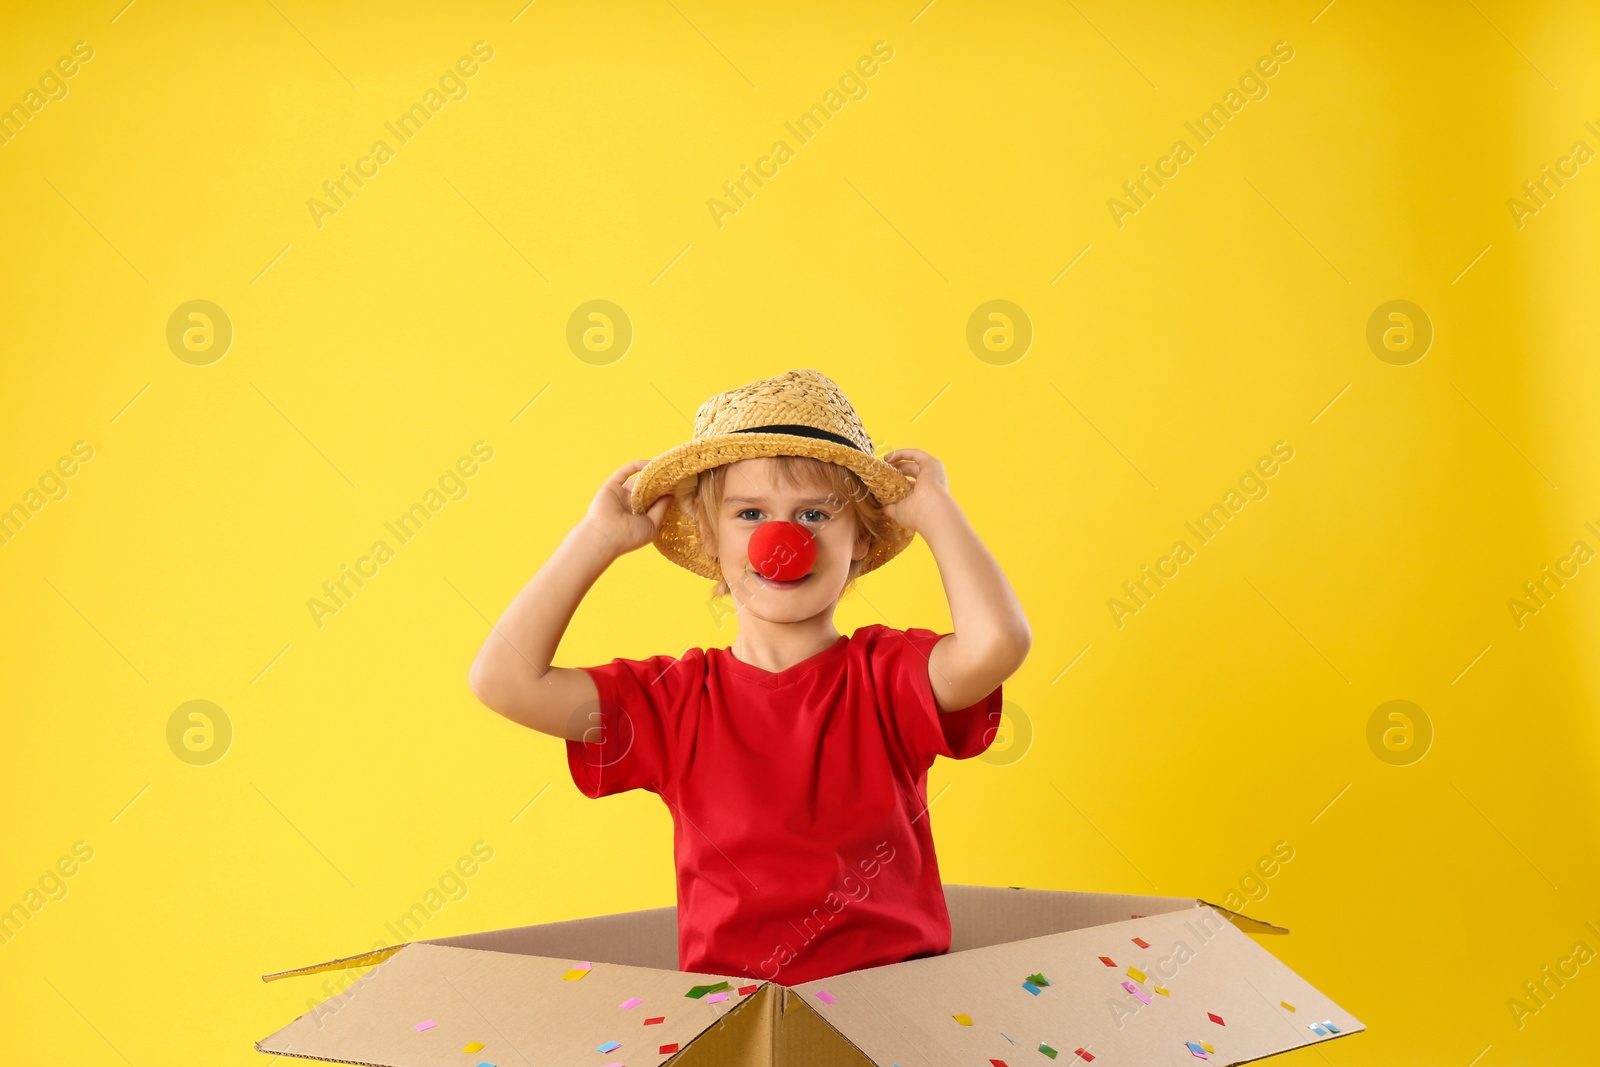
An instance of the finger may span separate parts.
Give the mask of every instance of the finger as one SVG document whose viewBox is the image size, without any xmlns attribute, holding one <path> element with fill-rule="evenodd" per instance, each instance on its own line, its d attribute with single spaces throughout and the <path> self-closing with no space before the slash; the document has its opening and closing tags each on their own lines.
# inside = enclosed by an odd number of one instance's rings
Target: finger
<svg viewBox="0 0 1600 1067">
<path fill-rule="evenodd" d="M 648 460 L 640 459 L 630 462 L 616 469 L 608 480 L 613 481 L 619 481 L 626 475 L 633 472 L 636 472 L 648 464 Z"/>
</svg>

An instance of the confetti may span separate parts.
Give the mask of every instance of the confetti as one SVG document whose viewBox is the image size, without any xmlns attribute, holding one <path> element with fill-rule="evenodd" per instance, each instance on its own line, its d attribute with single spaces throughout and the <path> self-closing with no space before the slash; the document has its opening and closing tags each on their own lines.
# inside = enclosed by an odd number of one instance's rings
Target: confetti
<svg viewBox="0 0 1600 1067">
<path fill-rule="evenodd" d="M 486 1061 L 478 1063 L 477 1067 L 496 1067 L 496 1065 Z M 620 1067 L 620 1065 L 616 1065 L 616 1067 Z"/>
<path fill-rule="evenodd" d="M 1047 978 L 1040 972 L 1028 976 L 1027 980 L 1041 987 L 1049 986 L 1051 984 Z"/>
<path fill-rule="evenodd" d="M 991 1058 L 989 1062 L 994 1067 L 1009 1067 L 1003 1060 Z"/>
<path fill-rule="evenodd" d="M 1286 1001 L 1280 1001 L 1280 1005 L 1292 1012 L 1298 1011 L 1294 1006 Z"/>
<path fill-rule="evenodd" d="M 818 989 L 815 994 L 818 999 L 827 1004 L 832 1004 L 836 1002 L 836 998 L 830 993 L 823 989 Z"/>
<path fill-rule="evenodd" d="M 1113 960 L 1105 956 L 1098 957 L 1103 964 L 1108 967 L 1114 968 L 1118 965 Z"/>
<path fill-rule="evenodd" d="M 432 1020 L 427 1020 L 414 1025 L 415 1029 L 419 1032 L 425 1031 L 432 1028 L 437 1024 Z"/>
<path fill-rule="evenodd" d="M 652 1025 L 664 1023 L 664 1017 L 649 1017 L 651 1018 L 646 1018 L 643 1025 Z"/>
<path fill-rule="evenodd" d="M 562 976 L 563 980 L 579 980 L 586 976 L 589 972 L 591 968 L 583 967 L 584 968 L 575 967 L 566 971 Z"/>
<path fill-rule="evenodd" d="M 1075 1054 L 1086 1062 L 1092 1062 L 1094 1056 L 1086 1051 L 1085 1049 L 1081 1047 L 1075 1050 Z"/>
<path fill-rule="evenodd" d="M 1040 987 L 1030 980 L 1025 980 L 1022 984 L 1023 988 L 1032 995 L 1038 996 L 1042 990 Z"/>
<path fill-rule="evenodd" d="M 1160 995 L 1171 997 L 1169 991 L 1164 987 L 1157 985 L 1152 988 Z"/>
<path fill-rule="evenodd" d="M 707 1003 L 719 1003 L 729 999 L 729 994 L 726 992 L 715 992 L 707 995 L 703 1000 Z"/>
<path fill-rule="evenodd" d="M 737 989 L 737 992 L 742 996 L 749 995 L 756 992 L 759 988 L 759 984 L 749 984 L 751 985 L 742 986 Z"/>
<path fill-rule="evenodd" d="M 1325 1028 L 1336 1034 L 1341 1032 L 1339 1028 L 1326 1019 L 1321 1023 Z"/>
<path fill-rule="evenodd" d="M 1125 980 L 1120 983 L 1127 991 L 1134 995 L 1143 1003 L 1147 1004 L 1151 1003 L 1149 996 L 1139 986 Z"/>
<path fill-rule="evenodd" d="M 1144 949 L 1146 949 L 1150 947 L 1148 943 L 1142 939 L 1137 937 L 1131 939 L 1133 943 Z"/>
<path fill-rule="evenodd" d="M 596 1047 L 596 1051 L 604 1053 L 613 1051 L 620 1047 L 620 1042 L 613 1040 L 604 1043 Z"/>
<path fill-rule="evenodd" d="M 1195 1058 L 1205 1059 L 1209 1059 L 1208 1055 L 1198 1043 L 1191 1041 L 1187 1041 L 1186 1046 Z"/>
<path fill-rule="evenodd" d="M 1137 982 L 1145 982 L 1147 977 L 1145 973 L 1133 967 L 1129 967 L 1126 973 Z"/>
<path fill-rule="evenodd" d="M 1209 1020 L 1218 1025 L 1225 1025 L 1224 1020 L 1216 1014 L 1211 1012 L 1207 1012 L 1207 1016 Z"/>
<path fill-rule="evenodd" d="M 952 1016 L 961 1026 L 969 1026 L 973 1025 L 972 1021 L 969 1015 L 965 1013 L 959 1013 Z"/>
<path fill-rule="evenodd" d="M 1015 1045 L 1018 1043 L 1003 1032 L 1001 1032 L 1001 1036 L 1005 1038 L 1009 1042 L 1013 1045 Z"/>
<path fill-rule="evenodd" d="M 712 985 L 697 985 L 692 987 L 685 995 L 686 997 L 698 999 L 709 993 L 721 991 L 730 988 L 730 983 L 723 981 Z"/>
<path fill-rule="evenodd" d="M 1318 1035 L 1321 1036 L 1329 1036 L 1329 1032 L 1319 1023 L 1315 1023 L 1308 1024 L 1308 1028 Z"/>
<path fill-rule="evenodd" d="M 676 1042 L 671 1044 L 661 1045 L 658 1050 L 658 1054 L 670 1054 L 678 1051 L 679 1046 Z"/>
<path fill-rule="evenodd" d="M 460 1050 L 464 1053 L 472 1053 L 480 1051 L 486 1046 L 483 1043 L 474 1041 L 467 1044 Z"/>
<path fill-rule="evenodd" d="M 642 999 L 637 997 L 632 997 L 627 1000 L 619 1004 L 618 1007 L 624 1010 L 627 1010 L 637 1006 L 642 1003 Z"/>
<path fill-rule="evenodd" d="M 1203 1041 L 1199 1043 L 1206 1052 L 1210 1054 L 1215 1054 L 1215 1048 L 1210 1044 Z"/>
<path fill-rule="evenodd" d="M 1041 1043 L 1037 1050 L 1054 1060 L 1058 1055 L 1057 1051 L 1046 1043 Z"/>
</svg>

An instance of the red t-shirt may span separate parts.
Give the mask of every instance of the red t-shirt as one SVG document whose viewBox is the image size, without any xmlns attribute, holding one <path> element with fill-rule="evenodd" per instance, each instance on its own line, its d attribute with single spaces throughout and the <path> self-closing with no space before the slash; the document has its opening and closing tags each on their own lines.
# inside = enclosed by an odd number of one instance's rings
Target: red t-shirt
<svg viewBox="0 0 1600 1067">
<path fill-rule="evenodd" d="M 929 653 L 942 634 L 918 627 L 903 631 L 875 624 L 842 636 L 829 648 L 776 674 L 739 661 L 723 647 L 585 667 L 599 691 L 598 741 L 567 741 L 568 766 L 577 787 L 591 799 L 642 787 L 658 794 L 672 811 L 677 882 L 680 969 L 797 983 L 949 951 L 951 930 L 930 828 L 925 776 L 937 755 L 965 760 L 986 750 L 1000 725 L 1001 687 L 967 709 L 939 712 L 930 683 Z"/>
</svg>

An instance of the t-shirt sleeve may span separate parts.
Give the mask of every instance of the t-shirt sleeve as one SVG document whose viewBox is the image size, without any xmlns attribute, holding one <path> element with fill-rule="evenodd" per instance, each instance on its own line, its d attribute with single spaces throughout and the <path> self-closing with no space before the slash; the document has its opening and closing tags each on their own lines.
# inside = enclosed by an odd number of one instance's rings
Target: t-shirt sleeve
<svg viewBox="0 0 1600 1067">
<path fill-rule="evenodd" d="M 673 788 L 678 753 L 683 746 L 684 731 L 693 727 L 703 672 L 703 661 L 694 649 L 682 659 L 661 655 L 642 660 L 617 658 L 606 664 L 580 668 L 590 675 L 598 691 L 598 706 L 585 709 L 591 725 L 584 740 L 567 740 L 568 767 L 576 787 L 587 797 L 596 798 L 640 788 L 660 794 Z"/>
<path fill-rule="evenodd" d="M 963 760 L 981 754 L 991 745 L 999 729 L 1003 698 L 1001 685 L 969 708 L 941 712 L 934 696 L 930 676 L 930 658 L 934 645 L 949 634 L 914 627 L 905 631 L 885 630 L 874 653 L 887 659 L 892 713 L 912 768 L 919 771 L 931 765 L 937 755 Z"/>
</svg>

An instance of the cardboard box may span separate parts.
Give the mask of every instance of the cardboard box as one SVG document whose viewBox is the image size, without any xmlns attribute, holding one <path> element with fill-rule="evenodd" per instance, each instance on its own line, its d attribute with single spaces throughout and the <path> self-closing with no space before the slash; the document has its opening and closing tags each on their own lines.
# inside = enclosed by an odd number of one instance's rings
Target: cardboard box
<svg viewBox="0 0 1600 1067">
<path fill-rule="evenodd" d="M 378 964 L 340 994 L 255 1044 L 264 1053 L 383 1067 L 525 1067 L 529 1065 L 723 1067 L 1044 1067 L 1050 1059 L 1063 1067 L 1245 1062 L 1363 1031 L 1363 1025 L 1245 935 L 1289 932 L 1201 899 L 945 885 L 953 936 L 950 953 L 842 974 L 792 987 L 739 976 L 678 972 L 675 906 L 422 941 L 265 976 L 265 980 Z"/>
</svg>

